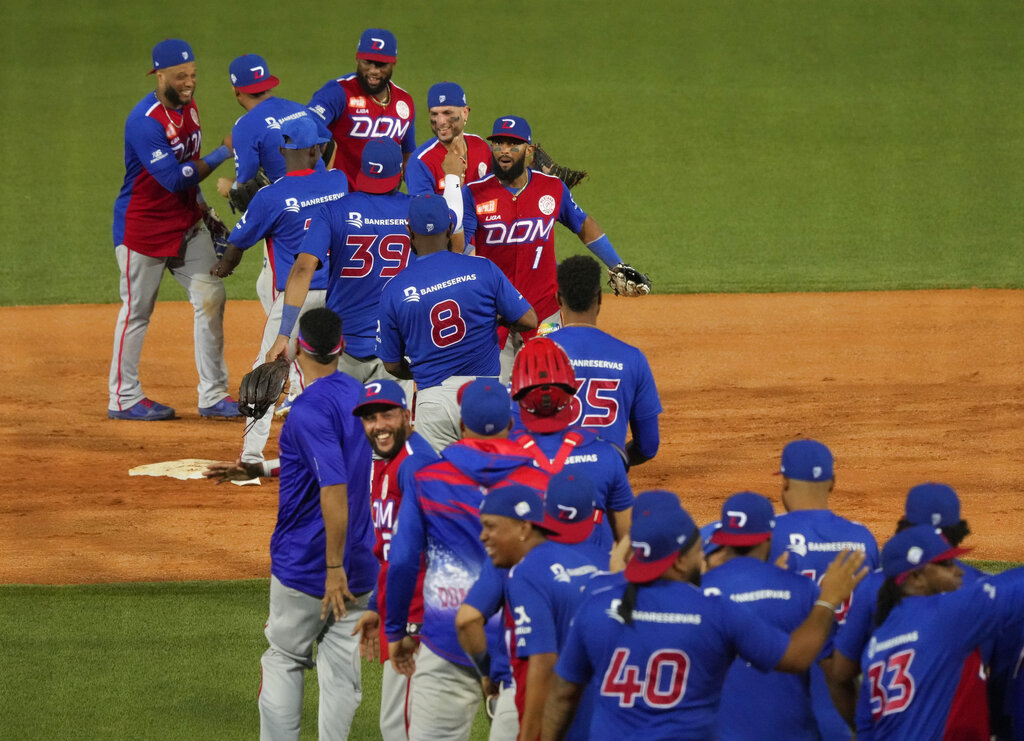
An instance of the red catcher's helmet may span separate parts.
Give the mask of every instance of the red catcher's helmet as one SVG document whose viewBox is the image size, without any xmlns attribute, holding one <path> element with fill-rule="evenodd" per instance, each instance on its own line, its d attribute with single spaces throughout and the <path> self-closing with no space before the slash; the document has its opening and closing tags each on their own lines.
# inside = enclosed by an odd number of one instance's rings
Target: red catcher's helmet
<svg viewBox="0 0 1024 741">
<path fill-rule="evenodd" d="M 527 341 L 517 356 L 513 367 L 511 383 L 512 398 L 519 402 L 522 422 L 531 431 L 545 433 L 558 431 L 566 428 L 572 421 L 576 413 L 571 406 L 577 387 L 576 378 L 568 357 L 562 348 L 549 338 L 539 337 Z"/>
<path fill-rule="evenodd" d="M 537 386 L 560 386 L 570 395 L 574 395 L 578 387 L 574 372 L 568 357 L 562 348 L 552 340 L 546 337 L 537 337 L 526 342 L 515 358 L 511 379 L 511 399 L 518 401 L 530 389 Z"/>
</svg>

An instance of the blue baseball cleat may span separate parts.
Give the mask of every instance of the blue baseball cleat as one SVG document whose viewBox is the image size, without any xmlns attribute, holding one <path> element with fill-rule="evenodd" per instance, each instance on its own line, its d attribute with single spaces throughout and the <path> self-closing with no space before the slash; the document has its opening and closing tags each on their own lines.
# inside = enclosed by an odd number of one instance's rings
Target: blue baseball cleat
<svg viewBox="0 0 1024 741">
<path fill-rule="evenodd" d="M 227 396 L 212 406 L 208 407 L 199 407 L 198 410 L 201 417 L 212 418 L 230 418 L 241 417 L 242 415 L 238 408 L 238 403 L 231 396 Z"/>
<path fill-rule="evenodd" d="M 147 398 L 143 399 L 125 410 L 108 410 L 108 418 L 115 419 L 150 421 L 167 420 L 175 418 L 175 410 L 169 406 L 163 405 Z"/>
</svg>

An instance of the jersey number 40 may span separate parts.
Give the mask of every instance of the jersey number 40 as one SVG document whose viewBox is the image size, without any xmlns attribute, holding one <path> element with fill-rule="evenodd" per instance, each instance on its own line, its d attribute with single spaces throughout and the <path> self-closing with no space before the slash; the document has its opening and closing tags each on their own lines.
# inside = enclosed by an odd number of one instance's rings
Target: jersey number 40
<svg viewBox="0 0 1024 741">
<path fill-rule="evenodd" d="M 630 649 L 623 647 L 617 647 L 601 684 L 601 696 L 617 698 L 619 706 L 625 708 L 633 707 L 638 696 L 650 707 L 661 709 L 675 707 L 685 696 L 690 661 L 687 653 L 674 649 L 662 649 L 651 654 L 644 667 L 629 663 Z"/>
</svg>

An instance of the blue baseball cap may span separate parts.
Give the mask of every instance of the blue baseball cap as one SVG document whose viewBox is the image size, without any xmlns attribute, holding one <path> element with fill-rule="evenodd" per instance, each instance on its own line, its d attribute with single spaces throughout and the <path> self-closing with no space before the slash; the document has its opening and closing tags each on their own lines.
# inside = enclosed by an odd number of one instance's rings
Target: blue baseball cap
<svg viewBox="0 0 1024 741">
<path fill-rule="evenodd" d="M 480 510 L 481 515 L 494 515 L 507 517 L 518 520 L 531 522 L 540 525 L 544 520 L 544 504 L 542 498 L 535 490 L 520 484 L 510 484 L 489 490 L 483 499 Z"/>
<path fill-rule="evenodd" d="M 255 94 L 271 89 L 279 84 L 279 79 L 270 74 L 269 67 L 265 59 L 259 55 L 253 54 L 249 54 L 234 58 L 229 67 L 229 75 L 232 86 L 244 93 Z"/>
<path fill-rule="evenodd" d="M 532 135 L 530 127 L 526 120 L 517 116 L 504 116 L 495 120 L 492 133 L 487 139 L 502 138 L 509 138 L 522 140 L 528 143 L 532 143 Z"/>
<path fill-rule="evenodd" d="M 146 74 L 152 74 L 159 70 L 195 61 L 193 50 L 187 42 L 179 39 L 166 39 L 156 44 L 152 52 L 152 69 Z"/>
<path fill-rule="evenodd" d="M 770 501 L 762 495 L 747 490 L 730 496 L 722 505 L 720 527 L 712 536 L 712 542 L 724 546 L 754 546 L 767 540 L 771 537 L 775 524 L 774 510 Z"/>
<path fill-rule="evenodd" d="M 479 435 L 492 436 L 508 428 L 511 418 L 511 403 L 507 390 L 496 378 L 482 377 L 466 383 L 460 388 L 457 398 L 461 408 L 461 419 L 466 428 Z"/>
<path fill-rule="evenodd" d="M 318 126 L 309 115 L 288 119 L 280 124 L 283 141 L 282 148 L 295 150 L 306 149 L 324 143 L 329 140 L 321 136 Z"/>
<path fill-rule="evenodd" d="M 960 501 L 955 490 L 946 484 L 928 482 L 916 486 L 910 489 L 907 495 L 905 507 L 905 517 L 912 525 L 930 525 L 934 527 L 946 527 L 958 524 L 961 520 Z"/>
<path fill-rule="evenodd" d="M 897 533 L 884 545 L 881 556 L 882 568 L 885 577 L 894 579 L 897 584 L 902 583 L 910 573 L 930 563 L 955 558 L 972 550 L 964 547 L 953 548 L 939 530 L 929 525 L 917 525 Z"/>
<path fill-rule="evenodd" d="M 636 583 L 646 583 L 658 578 L 668 570 L 680 553 L 700 538 L 700 531 L 690 516 L 682 507 L 677 494 L 663 490 L 651 490 L 639 494 L 634 501 L 632 522 L 630 532 L 633 554 L 626 566 L 624 574 L 628 581 Z"/>
<path fill-rule="evenodd" d="M 828 447 L 818 441 L 811 439 L 800 439 L 791 442 L 785 446 L 782 453 L 779 473 L 787 478 L 795 480 L 817 482 L 830 480 L 834 477 L 833 462 L 833 457 Z"/>
<path fill-rule="evenodd" d="M 452 215 L 446 201 L 442 196 L 435 194 L 426 194 L 413 197 L 410 202 L 408 222 L 410 230 L 416 234 L 430 236 L 444 233 L 452 225 Z"/>
<path fill-rule="evenodd" d="M 356 178 L 356 190 L 374 194 L 389 193 L 397 188 L 401 183 L 403 163 L 403 156 L 400 145 L 391 138 L 374 138 L 369 140 L 363 148 L 361 169 Z"/>
<path fill-rule="evenodd" d="M 715 521 L 700 528 L 703 550 L 705 557 L 709 556 L 715 552 L 721 549 L 721 546 L 713 541 L 713 535 L 721 526 L 721 522 Z"/>
<path fill-rule="evenodd" d="M 592 532 L 595 524 L 594 516 L 596 491 L 594 482 L 583 474 L 567 472 L 563 470 L 549 479 L 545 500 L 545 514 L 543 527 L 553 533 L 552 540 L 568 544 L 574 544 L 586 540 Z"/>
<path fill-rule="evenodd" d="M 464 91 L 457 83 L 447 81 L 434 84 L 428 91 L 428 109 L 441 106 L 463 107 L 468 105 Z"/>
<path fill-rule="evenodd" d="M 356 58 L 386 63 L 394 63 L 397 58 L 397 41 L 393 33 L 385 29 L 371 28 L 366 30 L 361 34 L 358 44 Z"/>
<path fill-rule="evenodd" d="M 369 382 L 365 385 L 358 401 L 352 412 L 353 416 L 361 416 L 368 407 L 394 407 L 408 409 L 405 392 L 397 382 L 387 379 L 383 379 Z"/>
</svg>

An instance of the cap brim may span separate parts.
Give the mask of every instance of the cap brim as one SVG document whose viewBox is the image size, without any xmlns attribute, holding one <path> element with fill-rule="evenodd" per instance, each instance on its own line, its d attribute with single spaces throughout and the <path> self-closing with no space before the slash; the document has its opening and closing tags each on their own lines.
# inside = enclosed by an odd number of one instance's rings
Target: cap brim
<svg viewBox="0 0 1024 741">
<path fill-rule="evenodd" d="M 265 79 L 247 86 L 236 86 L 236 89 L 244 93 L 253 94 L 266 91 L 279 85 L 279 79 L 274 76 L 270 76 Z"/>
<path fill-rule="evenodd" d="M 908 575 L 917 570 L 930 563 L 957 558 L 972 551 L 973 547 L 953 547 L 931 558 L 928 562 L 902 572 L 893 577 L 895 583 L 900 584 L 905 581 Z"/>
<path fill-rule="evenodd" d="M 552 540 L 566 544 L 577 544 L 587 539 L 593 531 L 595 523 L 592 515 L 576 522 L 566 522 L 553 517 L 546 512 L 542 526 L 553 534 Z"/>
<path fill-rule="evenodd" d="M 679 555 L 678 550 L 665 557 L 654 561 L 641 561 L 634 556 L 626 565 L 624 575 L 627 580 L 633 583 L 644 583 L 652 581 L 660 577 L 669 569 Z"/>
<path fill-rule="evenodd" d="M 530 143 L 530 140 L 517 134 L 509 133 L 497 133 L 486 137 L 489 142 L 497 138 L 501 138 L 514 139 L 522 141 L 526 143 Z"/>
<path fill-rule="evenodd" d="M 375 61 L 385 63 L 395 63 L 397 58 L 393 56 L 368 52 L 357 52 L 356 58 L 371 61 Z"/>
<path fill-rule="evenodd" d="M 355 416 L 362 416 L 364 410 L 370 407 L 399 408 L 405 408 L 403 405 L 392 400 L 383 399 L 379 400 L 375 400 L 367 401 L 357 405 L 353 408 L 352 413 Z"/>
<path fill-rule="evenodd" d="M 720 546 L 750 546 L 757 545 L 769 539 L 772 534 L 771 532 L 757 533 L 728 533 L 719 528 L 712 536 L 709 540 L 713 543 Z"/>
<path fill-rule="evenodd" d="M 369 176 L 359 171 L 356 180 L 356 189 L 359 191 L 374 194 L 381 194 L 388 193 L 396 189 L 400 185 L 402 177 L 401 173 L 391 177 L 378 179 Z"/>
<path fill-rule="evenodd" d="M 573 412 L 570 405 L 550 416 L 538 416 L 520 407 L 520 414 L 523 425 L 530 431 L 540 433 L 550 433 L 560 431 L 569 426 L 572 420 Z"/>
</svg>

